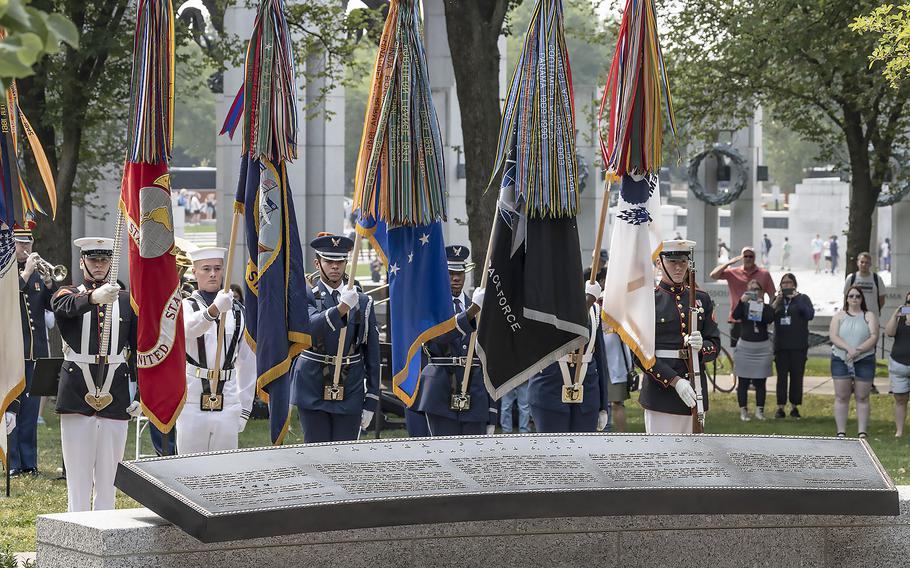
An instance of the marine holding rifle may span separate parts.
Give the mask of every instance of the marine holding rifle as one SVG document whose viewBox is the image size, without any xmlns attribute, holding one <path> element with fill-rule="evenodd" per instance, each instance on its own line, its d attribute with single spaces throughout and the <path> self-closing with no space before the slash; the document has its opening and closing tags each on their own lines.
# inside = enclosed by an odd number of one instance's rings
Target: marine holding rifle
<svg viewBox="0 0 910 568">
<path fill-rule="evenodd" d="M 693 387 L 694 373 L 692 367 L 703 368 L 703 363 L 712 361 L 717 355 L 720 339 L 712 301 L 706 292 L 693 289 L 689 281 L 690 259 L 695 242 L 683 240 L 664 240 L 658 262 L 662 278 L 655 288 L 656 363 L 645 372 L 639 401 L 644 410 L 645 427 L 648 433 L 693 433 L 695 424 L 693 413 L 697 406 L 697 385 Z M 707 382 L 704 373 L 697 373 L 703 400 L 703 410 L 708 411 Z M 698 362 L 690 360 L 693 352 L 698 354 Z M 690 308 L 694 296 L 694 311 Z"/>
<path fill-rule="evenodd" d="M 111 238 L 86 237 L 74 240 L 75 246 L 81 249 L 82 285 L 61 287 L 52 298 L 52 305 L 63 340 L 64 361 L 60 375 L 56 409 L 60 416 L 62 449 L 66 471 L 68 512 L 114 509 L 115 501 L 114 477 L 118 463 L 123 457 L 130 417 L 141 413 L 139 403 L 131 399 L 129 384 L 131 369 L 134 377 L 137 330 L 137 321 L 130 304 L 129 293 L 118 286 L 111 274 L 114 242 Z"/>
<path fill-rule="evenodd" d="M 291 372 L 293 382 L 292 402 L 298 406 L 305 443 L 355 440 L 372 421 L 379 399 L 379 336 L 372 298 L 345 283 L 345 271 L 348 255 L 354 247 L 353 241 L 347 237 L 330 234 L 321 234 L 309 243 L 318 255 L 314 262 L 318 272 L 318 280 L 311 289 L 310 316 L 310 329 L 313 345 L 295 359 Z M 342 357 L 338 358 L 338 344 L 343 344 Z"/>
</svg>

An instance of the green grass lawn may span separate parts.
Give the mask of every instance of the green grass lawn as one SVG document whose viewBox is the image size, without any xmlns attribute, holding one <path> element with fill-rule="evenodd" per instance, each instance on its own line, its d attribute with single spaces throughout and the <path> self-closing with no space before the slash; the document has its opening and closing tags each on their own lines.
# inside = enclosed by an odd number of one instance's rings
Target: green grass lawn
<svg viewBox="0 0 910 568">
<path fill-rule="evenodd" d="M 65 511 L 66 505 L 65 480 L 55 480 L 61 461 L 59 438 L 59 422 L 51 411 L 45 413 L 49 425 L 39 429 L 39 464 L 42 474 L 36 478 L 27 477 L 12 479 L 12 495 L 10 499 L 0 498 L 0 551 L 9 545 L 13 551 L 35 551 L 35 520 L 37 515 Z M 807 395 L 802 411 L 804 418 L 800 420 L 770 418 L 763 422 L 753 421 L 746 423 L 740 421 L 735 394 L 711 396 L 711 410 L 708 414 L 706 431 L 710 433 L 737 433 L 748 434 L 832 436 L 835 432 L 832 414 L 833 396 Z M 872 397 L 872 418 L 868 430 L 870 443 L 885 468 L 897 484 L 910 484 L 910 438 L 894 439 L 892 397 L 883 394 Z M 265 421 L 252 421 L 241 436 L 241 447 L 254 447 L 268 443 L 268 426 Z M 642 410 L 633 400 L 627 403 L 630 432 L 644 432 Z M 295 416 L 287 439 L 288 443 L 302 443 L 298 423 Z M 118 494 L 117 508 L 139 507 L 136 502 L 122 494 Z M 134 456 L 134 433 L 131 427 L 126 450 L 126 458 Z M 856 420 L 852 416 L 847 434 L 856 436 Z M 401 437 L 404 431 L 383 431 L 383 437 Z M 143 452 L 151 452 L 151 445 L 146 435 Z M 754 393 L 750 393 L 750 408 L 754 408 Z M 774 408 L 768 406 L 768 414 L 773 415 Z"/>
</svg>

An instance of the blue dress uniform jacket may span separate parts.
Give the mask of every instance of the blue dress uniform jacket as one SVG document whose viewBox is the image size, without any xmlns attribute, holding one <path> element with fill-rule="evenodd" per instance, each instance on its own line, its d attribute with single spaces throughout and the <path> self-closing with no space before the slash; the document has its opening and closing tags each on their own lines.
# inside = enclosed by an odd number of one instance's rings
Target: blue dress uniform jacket
<svg viewBox="0 0 910 568">
<path fill-rule="evenodd" d="M 135 376 L 135 351 L 137 332 L 136 318 L 131 306 L 128 291 L 120 290 L 118 299 L 119 311 L 119 328 L 117 345 L 110 353 L 128 353 L 127 362 L 119 365 L 114 375 L 110 390 L 113 401 L 99 411 L 88 405 L 84 398 L 88 391 L 80 366 L 73 361 L 64 360 L 60 376 L 56 410 L 60 414 L 72 413 L 118 420 L 129 420 L 131 416 L 125 411 L 132 401 L 129 390 L 130 375 Z M 65 360 L 67 347 L 78 356 L 98 355 L 102 329 L 100 322 L 109 320 L 113 305 L 100 306 L 90 303 L 89 298 L 94 286 L 91 282 L 86 282 L 84 291 L 74 286 L 62 286 L 53 297 L 52 303 L 58 326 L 65 344 Z M 89 314 L 87 336 L 88 348 L 86 354 L 82 351 L 85 314 Z M 88 364 L 92 376 L 89 382 L 96 382 L 97 364 Z M 105 318 L 99 318 L 99 313 L 105 313 Z"/>
<path fill-rule="evenodd" d="M 466 411 L 458 411 L 450 409 L 452 390 L 460 394 L 464 373 L 464 366 L 456 365 L 442 365 L 426 363 L 421 372 L 420 387 L 415 407 L 418 411 L 439 416 L 459 422 L 477 422 L 487 424 L 496 424 L 497 411 L 486 389 L 480 364 L 472 367 L 467 393 L 471 396 L 470 409 Z M 474 330 L 474 320 L 468 318 L 466 311 L 472 304 L 465 294 L 462 294 L 462 304 L 465 310 L 455 316 L 456 328 L 427 342 L 424 346 L 424 358 L 439 358 L 466 357 L 470 335 Z"/>
<path fill-rule="evenodd" d="M 609 408 L 608 393 L 608 383 L 609 379 L 604 336 L 599 316 L 600 305 L 595 304 L 594 309 L 589 310 L 589 330 L 592 316 L 596 318 L 595 344 L 591 360 L 587 367 L 583 385 L 583 400 L 580 404 L 562 402 L 562 393 L 564 380 L 559 361 L 551 364 L 529 379 L 529 402 L 531 406 L 562 414 L 570 414 L 572 406 L 585 414 L 592 412 L 596 414 L 600 411 Z M 575 365 L 567 365 L 570 380 L 575 381 Z"/>
<path fill-rule="evenodd" d="M 340 401 L 324 400 L 324 386 L 332 382 L 334 370 L 333 365 L 307 359 L 306 351 L 295 359 L 291 372 L 293 383 L 292 402 L 302 410 L 315 410 L 335 414 L 360 415 L 363 410 L 376 412 L 379 396 L 380 370 L 379 336 L 372 299 L 361 292 L 357 308 L 342 318 L 329 288 L 321 280 L 311 291 L 309 314 L 310 320 L 310 332 L 314 345 L 307 351 L 335 357 L 342 327 L 347 327 L 344 350 L 344 356 L 359 356 L 358 360 L 343 367 L 340 383 L 344 385 L 344 398 Z"/>
<path fill-rule="evenodd" d="M 661 281 L 655 288 L 656 328 L 655 344 L 657 350 L 687 350 L 684 344 L 684 336 L 688 334 L 689 316 L 689 286 L 673 286 Z M 678 358 L 658 358 L 654 366 L 645 372 L 639 400 L 642 407 L 653 411 L 681 415 L 691 414 L 691 409 L 682 402 L 675 389 L 670 383 L 675 376 L 691 380 L 688 375 L 687 360 Z M 698 316 L 698 330 L 702 333 L 703 345 L 700 353 L 701 369 L 704 370 L 704 364 L 716 358 L 721 340 L 712 301 L 705 291 L 696 290 L 696 302 L 702 310 Z M 703 371 L 700 377 L 704 402 L 704 410 L 708 410 L 708 388 L 706 376 Z"/>
<path fill-rule="evenodd" d="M 58 288 L 57 284 L 53 282 L 48 287 L 36 271 L 32 273 L 27 281 L 19 276 L 21 320 L 24 344 L 25 360 L 34 360 L 49 357 L 48 332 L 44 316 L 44 310 L 52 311 L 51 298 Z"/>
</svg>

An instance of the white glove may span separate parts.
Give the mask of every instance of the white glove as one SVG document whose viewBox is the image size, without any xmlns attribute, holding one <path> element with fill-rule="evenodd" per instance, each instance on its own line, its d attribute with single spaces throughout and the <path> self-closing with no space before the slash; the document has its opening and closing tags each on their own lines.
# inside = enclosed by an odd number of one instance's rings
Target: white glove
<svg viewBox="0 0 910 568">
<path fill-rule="evenodd" d="M 212 303 L 220 313 L 224 313 L 228 311 L 232 308 L 234 299 L 233 292 L 223 290 L 219 290 L 216 295 Z"/>
<path fill-rule="evenodd" d="M 118 285 L 116 284 L 107 283 L 97 288 L 90 294 L 90 303 L 101 305 L 102 304 L 112 304 L 117 300 L 120 289 Z"/>
<path fill-rule="evenodd" d="M 239 420 L 238 427 L 238 433 L 242 433 L 245 429 L 245 427 L 248 421 L 249 420 L 241 416 Z"/>
<path fill-rule="evenodd" d="M 15 429 L 16 425 L 16 414 L 9 412 L 4 413 L 5 420 L 6 434 L 9 435 Z"/>
<path fill-rule="evenodd" d="M 478 308 L 482 308 L 482 306 L 485 294 L 485 288 L 477 288 L 473 291 L 471 300 L 473 304 L 478 306 Z"/>
<path fill-rule="evenodd" d="M 142 410 L 139 401 L 134 401 L 127 407 L 126 411 L 131 417 L 136 418 L 142 415 Z"/>
<path fill-rule="evenodd" d="M 31 253 L 27 258 L 25 264 L 23 268 L 24 271 L 30 274 L 34 272 L 37 268 L 38 262 L 40 255 L 37 253 Z"/>
<path fill-rule="evenodd" d="M 363 410 L 362 413 L 361 425 L 361 429 L 366 430 L 369 426 L 372 421 L 375 412 L 371 411 Z"/>
<path fill-rule="evenodd" d="M 702 336 L 700 332 L 696 330 L 690 334 L 685 337 L 685 344 L 692 347 L 697 351 L 701 351 L 703 344 L 703 340 Z"/>
<path fill-rule="evenodd" d="M 496 425 L 488 424 L 486 428 L 486 434 L 489 435 L 493 435 L 495 432 Z"/>
<path fill-rule="evenodd" d="M 691 408 L 696 407 L 696 394 L 689 381 L 685 379 L 679 378 L 674 386 L 674 387 L 684 404 Z"/>
<path fill-rule="evenodd" d="M 609 416 L 607 410 L 601 410 L 598 415 L 597 425 L 596 427 L 597 431 L 602 431 L 607 427 L 608 421 Z"/>
<path fill-rule="evenodd" d="M 602 288 L 598 282 L 586 282 L 585 289 L 585 293 L 594 297 L 595 299 L 600 297 L 603 292 Z"/>
<path fill-rule="evenodd" d="M 359 300 L 359 294 L 356 288 L 352 288 L 344 287 L 341 292 L 340 297 L 340 302 L 347 305 L 352 311 L 358 304 Z"/>
</svg>

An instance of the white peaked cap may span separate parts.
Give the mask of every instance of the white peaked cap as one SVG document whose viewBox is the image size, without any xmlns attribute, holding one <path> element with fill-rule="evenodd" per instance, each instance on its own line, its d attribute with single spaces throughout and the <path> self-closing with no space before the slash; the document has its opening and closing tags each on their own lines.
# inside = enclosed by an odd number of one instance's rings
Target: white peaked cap
<svg viewBox="0 0 910 568">
<path fill-rule="evenodd" d="M 112 238 L 102 237 L 84 237 L 73 240 L 74 245 L 83 251 L 113 251 L 114 240 Z"/>
<path fill-rule="evenodd" d="M 193 263 L 205 260 L 224 260 L 227 250 L 226 248 L 220 247 L 208 247 L 204 248 L 200 248 L 187 253 Z"/>
</svg>

